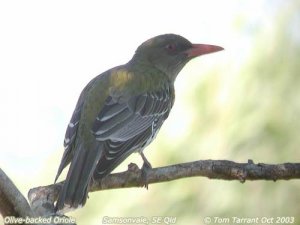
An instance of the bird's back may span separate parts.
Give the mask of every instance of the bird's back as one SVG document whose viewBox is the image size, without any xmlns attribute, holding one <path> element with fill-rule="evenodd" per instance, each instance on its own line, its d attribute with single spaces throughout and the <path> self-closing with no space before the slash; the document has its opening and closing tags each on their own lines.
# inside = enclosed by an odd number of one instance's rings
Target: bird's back
<svg viewBox="0 0 300 225">
<path fill-rule="evenodd" d="M 160 71 L 136 68 L 130 64 L 126 64 L 107 71 L 91 80 L 82 91 L 67 129 L 64 143 L 65 147 L 65 151 L 57 174 L 57 178 L 63 169 L 71 162 L 70 168 L 66 179 L 66 183 L 57 204 L 58 210 L 67 205 L 74 207 L 85 203 L 88 185 L 91 177 L 101 178 L 108 174 L 115 168 L 134 151 L 142 151 L 153 139 L 164 121 L 167 117 L 174 101 L 174 87 Z"/>
</svg>

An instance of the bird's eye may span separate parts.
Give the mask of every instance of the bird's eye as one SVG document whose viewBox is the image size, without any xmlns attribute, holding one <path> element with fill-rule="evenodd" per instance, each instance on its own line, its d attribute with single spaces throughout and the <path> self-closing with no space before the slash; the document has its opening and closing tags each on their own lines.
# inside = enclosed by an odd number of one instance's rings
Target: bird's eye
<svg viewBox="0 0 300 225">
<path fill-rule="evenodd" d="M 168 44 L 164 47 L 170 52 L 172 52 L 176 50 L 176 45 L 174 44 Z"/>
</svg>

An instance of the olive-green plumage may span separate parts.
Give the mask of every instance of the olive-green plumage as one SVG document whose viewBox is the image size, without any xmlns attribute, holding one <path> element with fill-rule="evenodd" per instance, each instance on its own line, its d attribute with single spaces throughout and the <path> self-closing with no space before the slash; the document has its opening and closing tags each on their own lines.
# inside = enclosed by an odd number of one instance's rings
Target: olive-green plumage
<svg viewBox="0 0 300 225">
<path fill-rule="evenodd" d="M 68 207 L 75 208 L 86 203 L 88 185 L 92 177 L 101 178 L 107 175 L 132 153 L 137 151 L 141 153 L 145 166 L 149 165 L 142 152 L 145 147 L 154 139 L 164 121 L 168 116 L 173 105 L 175 96 L 174 89 L 174 82 L 177 75 L 186 63 L 191 59 L 199 55 L 221 50 L 221 47 L 205 45 L 194 45 L 184 38 L 173 34 L 168 34 L 155 37 L 143 43 L 136 51 L 134 56 L 127 64 L 113 68 L 99 75 L 89 82 L 82 92 L 80 96 L 67 129 L 64 142 L 65 150 L 55 181 L 58 178 L 64 168 L 71 163 L 63 188 L 59 196 L 56 206 L 57 211 Z"/>
</svg>

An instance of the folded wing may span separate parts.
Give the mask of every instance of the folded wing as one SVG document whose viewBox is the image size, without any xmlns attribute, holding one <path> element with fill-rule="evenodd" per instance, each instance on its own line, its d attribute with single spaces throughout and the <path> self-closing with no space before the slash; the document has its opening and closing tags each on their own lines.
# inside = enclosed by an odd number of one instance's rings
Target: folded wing
<svg viewBox="0 0 300 225">
<path fill-rule="evenodd" d="M 152 141 L 157 132 L 168 115 L 173 103 L 172 95 L 170 95 L 169 88 L 160 91 L 144 93 L 144 94 L 132 97 L 127 102 L 120 102 L 110 97 L 108 97 L 103 108 L 95 120 L 92 130 L 97 140 L 105 142 L 102 156 L 97 165 L 97 168 L 94 174 L 94 177 L 100 178 L 109 173 L 125 159 L 129 155 L 134 151 L 141 150 Z"/>
</svg>

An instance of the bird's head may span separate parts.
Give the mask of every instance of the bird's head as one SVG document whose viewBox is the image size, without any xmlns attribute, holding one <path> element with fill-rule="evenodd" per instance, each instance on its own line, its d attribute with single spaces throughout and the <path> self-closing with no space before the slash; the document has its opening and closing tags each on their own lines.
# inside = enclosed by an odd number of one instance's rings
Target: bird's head
<svg viewBox="0 0 300 225">
<path fill-rule="evenodd" d="M 183 37 L 178 35 L 172 34 L 167 34 L 163 35 L 157 36 L 146 41 L 138 47 L 132 61 L 135 61 L 145 63 L 158 69 L 168 76 L 173 82 L 177 75 L 188 61 L 198 56 L 223 50 L 223 48 L 218 46 L 213 45 L 201 44 L 193 44 L 189 41 Z"/>
</svg>

